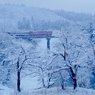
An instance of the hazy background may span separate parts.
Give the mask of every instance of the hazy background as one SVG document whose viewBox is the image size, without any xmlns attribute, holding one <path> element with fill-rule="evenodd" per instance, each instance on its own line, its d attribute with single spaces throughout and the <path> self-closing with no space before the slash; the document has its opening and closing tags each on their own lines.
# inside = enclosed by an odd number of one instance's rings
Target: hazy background
<svg viewBox="0 0 95 95">
<path fill-rule="evenodd" d="M 6 4 L 4 3 L 17 4 L 23 4 L 29 6 L 33 6 L 45 8 L 54 9 L 63 9 L 67 11 L 82 12 L 95 14 L 95 0 L 0 0 L 0 3 Z"/>
</svg>

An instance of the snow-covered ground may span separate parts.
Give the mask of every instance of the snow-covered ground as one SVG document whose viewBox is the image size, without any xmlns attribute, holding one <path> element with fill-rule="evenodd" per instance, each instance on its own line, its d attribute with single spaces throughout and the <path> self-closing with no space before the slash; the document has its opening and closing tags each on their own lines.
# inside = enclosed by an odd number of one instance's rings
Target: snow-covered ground
<svg viewBox="0 0 95 95">
<path fill-rule="evenodd" d="M 28 90 L 28 91 L 32 89 L 40 88 L 41 86 L 41 85 L 38 81 L 38 77 L 36 76 L 32 78 L 28 76 L 24 78 L 23 78 L 21 82 L 21 89 L 24 90 Z M 27 87 L 26 85 L 27 83 Z"/>
<path fill-rule="evenodd" d="M 70 87 L 68 88 L 67 86 L 65 90 L 62 90 L 62 89 L 58 87 L 49 88 L 47 89 L 48 88 L 36 89 L 32 90 L 34 89 L 29 90 L 31 89 L 27 90 L 29 89 L 26 90 L 23 90 L 19 93 L 18 93 L 12 89 L 7 88 L 9 87 L 3 86 L 0 84 L 0 95 L 95 95 L 95 90 L 82 88 L 78 88 L 75 90 L 74 91 L 72 87 Z M 26 88 L 28 88 L 27 85 Z"/>
<path fill-rule="evenodd" d="M 0 95 L 12 95 L 13 91 L 14 90 L 7 87 L 0 84 Z"/>
<path fill-rule="evenodd" d="M 36 90 L 22 91 L 22 92 L 18 93 L 16 91 L 13 91 L 8 89 L 7 90 L 0 90 L 0 95 L 95 95 L 95 90 L 91 90 L 91 89 L 77 88 L 76 90 L 73 90 L 72 88 L 66 88 L 65 90 L 62 90 L 61 88 L 55 87 L 54 88 L 49 88 L 49 89 L 43 88 L 43 89 L 35 89 Z M 9 90 L 9 91 L 8 90 Z"/>
</svg>

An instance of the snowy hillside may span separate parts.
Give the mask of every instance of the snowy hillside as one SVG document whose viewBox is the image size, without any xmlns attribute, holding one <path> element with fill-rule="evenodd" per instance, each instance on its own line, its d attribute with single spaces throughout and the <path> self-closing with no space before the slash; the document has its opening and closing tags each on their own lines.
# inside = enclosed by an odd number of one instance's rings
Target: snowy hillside
<svg viewBox="0 0 95 95">
<path fill-rule="evenodd" d="M 59 11 L 54 11 L 42 8 L 32 7 L 30 7 L 22 5 L 14 5 L 6 4 L 4 5 L 0 5 L 0 25 L 1 23 L 0 29 L 1 31 L 6 32 L 10 31 L 12 32 L 17 31 L 15 32 L 19 31 L 22 32 L 22 31 L 24 32 L 32 30 L 46 30 L 55 29 L 59 30 L 63 27 L 69 26 L 71 24 L 72 26 L 72 22 L 77 23 L 75 22 L 82 23 L 82 21 L 88 21 L 93 22 L 94 18 L 95 20 L 94 16 L 86 14 L 79 14 L 71 12 Z"/>
<path fill-rule="evenodd" d="M 33 28 L 34 26 L 39 27 L 41 26 L 37 26 L 37 24 L 41 25 L 41 23 L 48 22 L 64 21 L 68 21 L 67 20 L 53 12 L 50 11 L 46 9 L 33 7 L 29 7 L 22 5 L 11 5 L 7 4 L 5 5 L 0 5 L 0 25 L 1 23 L 0 29 L 5 32 L 8 31 L 16 31 L 20 29 L 22 29 L 22 27 L 27 26 L 25 29 L 28 30 L 33 30 Z M 24 26 L 22 25 L 25 24 Z M 6 30 L 5 28 L 6 26 Z"/>
<path fill-rule="evenodd" d="M 19 5 L 0 5 L 0 19 L 13 19 L 11 20 L 15 19 L 13 20 L 19 20 L 24 17 L 29 18 L 27 19 L 31 19 L 33 17 L 35 21 L 41 21 L 42 20 L 49 21 L 64 20 L 64 19 L 56 14 L 45 9 L 33 7 L 29 7 L 25 6 L 21 5 L 23 6 Z"/>
</svg>

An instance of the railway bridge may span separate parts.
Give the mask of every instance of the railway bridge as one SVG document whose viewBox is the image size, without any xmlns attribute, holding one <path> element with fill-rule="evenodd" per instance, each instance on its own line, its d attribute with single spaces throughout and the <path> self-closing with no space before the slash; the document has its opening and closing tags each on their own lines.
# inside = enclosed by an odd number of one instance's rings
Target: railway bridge
<svg viewBox="0 0 95 95">
<path fill-rule="evenodd" d="M 16 37 L 17 38 L 27 39 L 30 40 L 36 38 L 46 38 L 47 42 L 47 49 L 50 50 L 50 42 L 51 38 L 58 38 L 54 36 L 52 36 L 52 31 L 31 31 L 27 33 L 12 33 L 8 32 L 9 35 L 12 36 Z"/>
</svg>

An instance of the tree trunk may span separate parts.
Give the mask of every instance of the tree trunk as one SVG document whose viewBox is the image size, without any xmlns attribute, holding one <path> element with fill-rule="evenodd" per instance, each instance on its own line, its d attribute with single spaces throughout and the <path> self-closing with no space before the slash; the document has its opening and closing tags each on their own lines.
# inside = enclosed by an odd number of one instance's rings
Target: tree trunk
<svg viewBox="0 0 95 95">
<path fill-rule="evenodd" d="M 19 65 L 19 61 L 18 59 L 17 66 L 17 91 L 20 92 L 21 91 L 20 86 L 20 74 Z"/>
<path fill-rule="evenodd" d="M 72 67 L 69 67 L 71 72 L 71 76 L 73 81 L 74 87 L 74 91 L 77 87 L 77 82 L 76 75 L 73 70 Z"/>
<path fill-rule="evenodd" d="M 64 85 L 64 81 L 63 79 L 61 86 L 64 91 L 65 89 Z"/>
<path fill-rule="evenodd" d="M 48 73 L 48 81 L 47 88 L 49 88 L 50 87 L 51 75 L 52 74 Z"/>
<path fill-rule="evenodd" d="M 61 77 L 61 87 L 64 91 L 65 90 L 64 83 L 64 79 L 61 72 L 59 72 Z"/>
<path fill-rule="evenodd" d="M 44 79 L 42 77 L 42 83 L 44 89 L 45 87 Z"/>
<path fill-rule="evenodd" d="M 73 79 L 74 83 L 74 89 L 78 88 L 77 87 L 77 79 L 75 79 L 77 78 Z"/>
<path fill-rule="evenodd" d="M 20 72 L 18 70 L 17 74 L 17 78 L 18 76 L 17 81 L 17 89 L 19 93 L 21 91 L 20 86 Z"/>
</svg>

